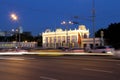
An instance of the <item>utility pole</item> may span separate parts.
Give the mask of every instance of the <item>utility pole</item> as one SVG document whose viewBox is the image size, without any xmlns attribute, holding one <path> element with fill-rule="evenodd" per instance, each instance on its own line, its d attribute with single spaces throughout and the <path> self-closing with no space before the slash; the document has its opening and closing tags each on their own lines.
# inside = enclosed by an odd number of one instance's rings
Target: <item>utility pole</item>
<svg viewBox="0 0 120 80">
<path fill-rule="evenodd" d="M 93 50 L 95 47 L 95 0 L 92 0 L 92 19 L 93 31 Z"/>
<path fill-rule="evenodd" d="M 95 47 L 95 0 L 92 0 L 92 14 L 91 19 L 82 18 L 82 19 L 87 20 L 92 22 L 92 26 L 93 36 L 93 50 Z M 79 17 L 78 16 L 74 16 L 74 18 L 78 19 Z M 77 23 L 76 21 L 75 23 Z"/>
</svg>

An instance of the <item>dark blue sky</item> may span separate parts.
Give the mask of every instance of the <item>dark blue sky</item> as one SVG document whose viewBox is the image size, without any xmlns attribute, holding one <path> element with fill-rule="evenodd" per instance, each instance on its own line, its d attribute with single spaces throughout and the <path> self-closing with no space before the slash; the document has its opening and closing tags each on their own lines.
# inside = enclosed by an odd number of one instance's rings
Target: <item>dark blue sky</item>
<svg viewBox="0 0 120 80">
<path fill-rule="evenodd" d="M 63 21 L 67 21 L 71 20 L 72 21 L 76 21 L 82 24 L 86 25 L 87 28 L 90 29 L 91 35 L 92 33 L 92 21 L 90 21 L 83 18 L 91 18 L 92 14 L 92 0 L 1 0 L 0 3 L 0 28 L 2 31 L 11 30 L 12 28 L 16 28 L 18 25 L 18 23 L 19 21 L 19 25 L 21 25 L 24 31 L 31 31 L 33 35 L 36 35 L 43 32 L 44 31 L 48 28 L 54 30 L 55 30 L 56 27 L 59 28 L 65 29 L 65 26 L 61 25 L 62 20 Z M 108 27 L 109 24 L 114 23 L 120 22 L 120 8 L 119 3 L 120 5 L 120 0 L 95 0 L 95 10 L 96 12 L 95 17 L 95 29 L 97 30 L 101 28 L 104 28 Z M 12 13 L 16 13 L 18 15 L 19 19 L 18 22 L 12 21 L 10 18 L 10 14 Z M 78 25 L 69 25 L 69 28 L 74 29 L 78 27 Z M 73 16 L 79 16 L 79 19 L 74 19 Z"/>
</svg>

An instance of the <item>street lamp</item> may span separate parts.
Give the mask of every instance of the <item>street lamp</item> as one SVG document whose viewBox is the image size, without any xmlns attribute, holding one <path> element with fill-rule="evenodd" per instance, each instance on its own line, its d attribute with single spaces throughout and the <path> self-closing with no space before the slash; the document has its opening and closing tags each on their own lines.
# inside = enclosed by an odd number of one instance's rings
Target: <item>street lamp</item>
<svg viewBox="0 0 120 80">
<path fill-rule="evenodd" d="M 18 22 L 18 16 L 14 13 L 13 13 L 9 16 L 11 16 L 11 19 Z M 18 32 L 19 36 L 19 48 L 20 46 L 20 39 L 21 41 L 20 36 L 20 28 L 19 26 L 16 30 L 18 30 L 15 32 Z M 17 40 L 17 39 L 16 37 L 16 42 Z M 17 34 L 15 35 L 17 36 Z"/>
<path fill-rule="evenodd" d="M 18 21 L 18 16 L 16 14 L 12 13 L 11 16 L 12 19 L 16 21 L 17 19 Z"/>
<path fill-rule="evenodd" d="M 68 25 L 70 24 L 74 24 L 70 21 L 66 22 L 67 21 L 64 21 L 60 24 L 65 25 L 66 25 L 66 45 L 68 48 Z"/>
</svg>

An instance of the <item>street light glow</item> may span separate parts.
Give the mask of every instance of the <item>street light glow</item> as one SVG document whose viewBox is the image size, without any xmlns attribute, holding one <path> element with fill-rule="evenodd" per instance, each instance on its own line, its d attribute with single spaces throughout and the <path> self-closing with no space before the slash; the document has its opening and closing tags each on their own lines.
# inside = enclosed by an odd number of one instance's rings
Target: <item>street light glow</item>
<svg viewBox="0 0 120 80">
<path fill-rule="evenodd" d="M 64 21 L 60 24 L 64 24 L 62 25 L 67 24 L 73 24 L 73 22 L 72 21 L 66 22 Z"/>
<path fill-rule="evenodd" d="M 60 24 L 66 24 L 66 22 L 64 21 Z"/>
<path fill-rule="evenodd" d="M 73 24 L 73 22 L 69 21 L 69 24 Z"/>
<path fill-rule="evenodd" d="M 14 20 L 17 20 L 18 18 L 16 14 L 11 14 L 11 18 Z"/>
</svg>

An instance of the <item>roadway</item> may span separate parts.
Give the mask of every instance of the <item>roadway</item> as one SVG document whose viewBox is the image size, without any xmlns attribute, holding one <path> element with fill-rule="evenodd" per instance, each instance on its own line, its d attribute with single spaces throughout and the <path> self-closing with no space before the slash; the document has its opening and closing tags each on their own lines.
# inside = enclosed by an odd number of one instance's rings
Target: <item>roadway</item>
<svg viewBox="0 0 120 80">
<path fill-rule="evenodd" d="M 48 56 L 30 55 L 19 55 L 15 56 L 11 55 L 12 56 L 0 56 L 0 80 L 120 80 L 120 60 L 115 58 L 112 56 L 88 56 L 84 55 L 78 56 Z"/>
</svg>

